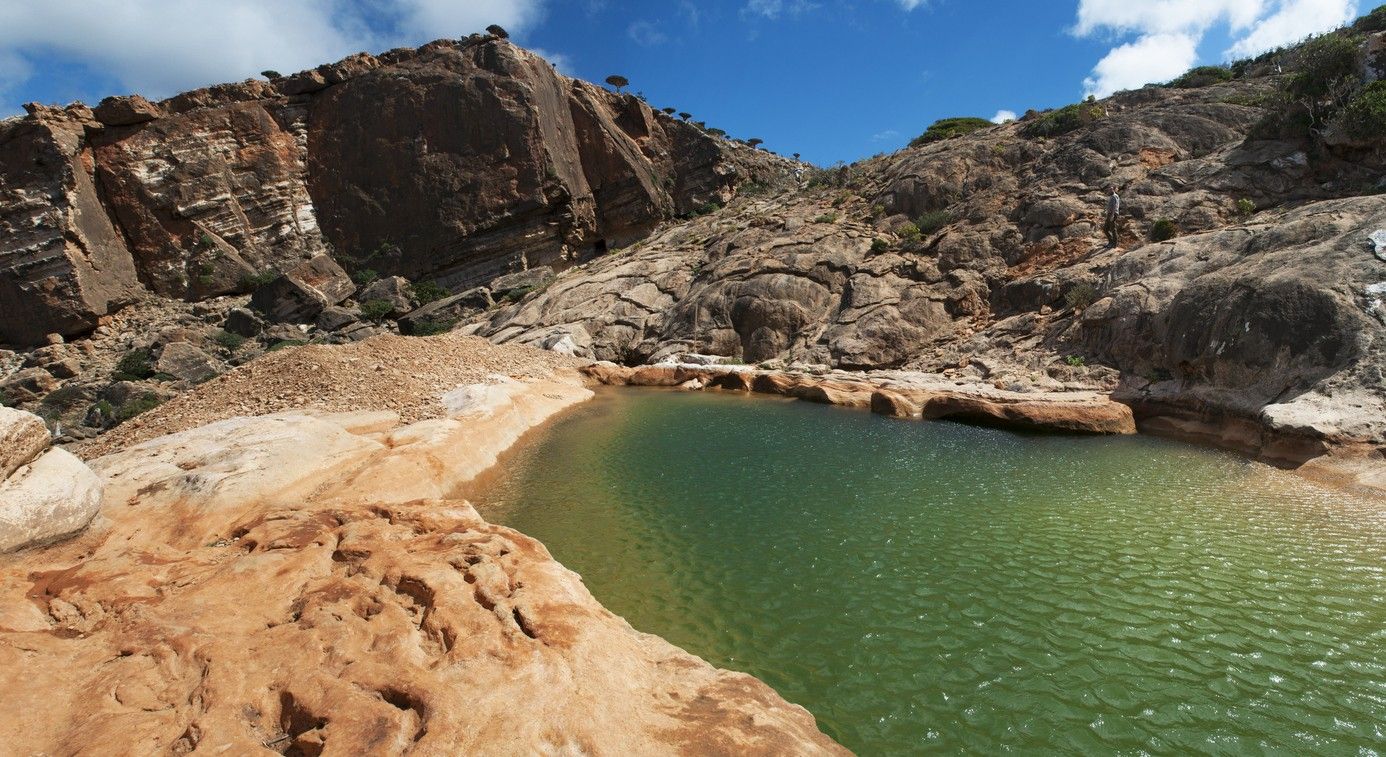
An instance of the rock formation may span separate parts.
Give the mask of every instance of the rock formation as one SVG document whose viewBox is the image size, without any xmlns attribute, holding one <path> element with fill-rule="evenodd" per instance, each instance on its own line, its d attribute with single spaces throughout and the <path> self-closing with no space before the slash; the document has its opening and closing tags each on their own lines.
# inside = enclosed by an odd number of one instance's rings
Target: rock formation
<svg viewBox="0 0 1386 757">
<path fill-rule="evenodd" d="M 102 482 L 83 462 L 66 450 L 50 447 L 51 437 L 43 421 L 32 414 L 0 407 L 0 554 L 44 544 L 73 535 L 88 525 L 96 515 L 102 501 Z"/>
<path fill-rule="evenodd" d="M 664 220 L 731 198 L 740 184 L 788 175 L 789 162 L 722 140 L 652 109 L 638 99 L 559 76 L 547 62 L 502 40 L 480 36 L 373 56 L 364 54 L 277 81 L 220 85 L 153 104 L 137 96 L 106 99 L 97 109 L 32 107 L 30 117 L 0 123 L 0 327 L 0 342 L 32 346 L 49 333 L 90 333 L 101 316 L 143 294 L 194 300 L 248 291 L 257 280 L 332 250 L 343 265 L 439 283 L 455 292 L 534 265 L 564 266 L 643 236 Z"/>
<path fill-rule="evenodd" d="M 715 752 L 745 754 L 842 754 L 807 714 L 750 676 L 719 670 L 653 636 L 639 633 L 596 603 L 577 576 L 556 563 L 538 542 L 482 520 L 468 503 L 446 498 L 530 428 L 589 394 L 570 369 L 553 369 L 551 356 L 442 336 L 486 361 L 503 352 L 516 368 L 545 377 L 522 380 L 501 376 L 444 391 L 432 418 L 402 426 L 400 413 L 377 409 L 234 417 L 132 445 L 92 463 L 107 484 L 102 522 L 73 541 L 0 559 L 0 679 L 8 705 L 0 716 L 8 747 L 23 753 L 77 753 L 97 744 L 124 752 L 157 753 L 203 751 L 366 754 Z M 283 374 L 314 372 L 344 383 L 368 342 L 334 358 L 308 348 L 281 360 Z M 422 359 L 440 342 L 421 339 L 400 341 Z"/>
</svg>

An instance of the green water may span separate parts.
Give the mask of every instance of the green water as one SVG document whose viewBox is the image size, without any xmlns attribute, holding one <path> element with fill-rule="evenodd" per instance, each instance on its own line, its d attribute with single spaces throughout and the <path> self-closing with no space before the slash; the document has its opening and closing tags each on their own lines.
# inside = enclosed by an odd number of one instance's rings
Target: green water
<svg viewBox="0 0 1386 757">
<path fill-rule="evenodd" d="M 1386 754 L 1386 506 L 1327 491 L 1232 456 L 1154 439 L 1032 436 L 946 423 L 903 422 L 812 404 L 725 395 L 626 390 L 602 395 L 524 443 L 478 497 L 485 515 L 540 539 L 612 611 L 721 667 L 751 672 L 815 714 L 824 731 L 861 754 L 931 753 Z"/>
</svg>

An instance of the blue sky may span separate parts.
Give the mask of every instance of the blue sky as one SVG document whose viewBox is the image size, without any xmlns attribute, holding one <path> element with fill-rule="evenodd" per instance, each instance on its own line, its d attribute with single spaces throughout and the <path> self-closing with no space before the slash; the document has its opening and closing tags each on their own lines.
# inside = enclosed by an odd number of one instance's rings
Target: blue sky
<svg viewBox="0 0 1386 757">
<path fill-rule="evenodd" d="M 185 88 L 248 77 L 267 67 L 290 72 L 361 49 L 374 50 L 469 33 L 496 21 L 508 26 L 517 42 L 545 53 L 567 73 L 596 82 L 615 72 L 623 75 L 657 107 L 674 106 L 742 138 L 761 137 L 770 149 L 825 164 L 897 149 L 939 117 L 985 116 L 1067 104 L 1084 96 L 1171 78 L 1191 66 L 1249 54 L 1339 25 L 1360 10 L 1355 0 L 587 0 L 0 0 L 0 115 L 16 114 L 22 101 L 61 103 L 135 91 L 162 98 Z"/>
</svg>

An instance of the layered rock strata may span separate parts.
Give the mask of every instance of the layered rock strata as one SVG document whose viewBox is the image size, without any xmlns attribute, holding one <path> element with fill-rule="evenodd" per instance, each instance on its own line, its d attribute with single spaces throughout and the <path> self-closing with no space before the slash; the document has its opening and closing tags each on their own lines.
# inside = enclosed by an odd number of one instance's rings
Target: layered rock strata
<svg viewBox="0 0 1386 757">
<path fill-rule="evenodd" d="M 328 252 L 349 267 L 425 280 L 459 291 L 538 264 L 560 268 L 644 236 L 663 221 L 730 198 L 741 183 L 787 178 L 791 163 L 722 139 L 651 108 L 641 100 L 561 76 L 543 59 L 496 38 L 476 36 L 373 56 L 364 54 L 273 82 L 250 81 L 189 92 L 156 104 L 135 96 L 106 99 L 97 109 L 30 107 L 30 116 L 0 123 L 0 342 L 33 345 L 49 333 L 72 335 L 92 331 L 100 317 L 143 294 L 194 300 L 250 290 L 253 282 Z"/>
</svg>

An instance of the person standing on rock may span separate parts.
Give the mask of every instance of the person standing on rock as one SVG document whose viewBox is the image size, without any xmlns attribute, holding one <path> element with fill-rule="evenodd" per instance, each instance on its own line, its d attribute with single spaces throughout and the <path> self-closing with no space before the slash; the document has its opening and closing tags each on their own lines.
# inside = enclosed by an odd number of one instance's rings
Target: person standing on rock
<svg viewBox="0 0 1386 757">
<path fill-rule="evenodd" d="M 1108 194 L 1104 219 L 1104 232 L 1107 238 L 1109 247 L 1114 248 L 1119 245 L 1120 239 L 1118 219 L 1121 211 L 1121 198 L 1115 185 L 1109 185 L 1107 189 Z"/>
</svg>

